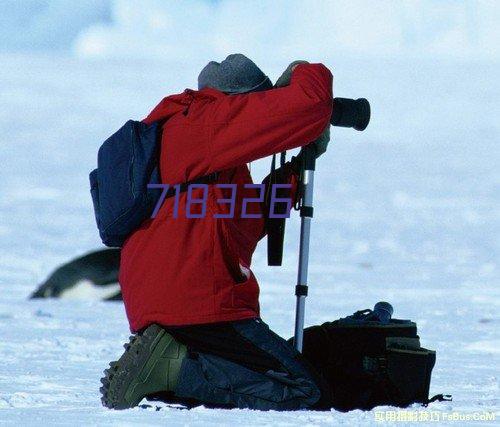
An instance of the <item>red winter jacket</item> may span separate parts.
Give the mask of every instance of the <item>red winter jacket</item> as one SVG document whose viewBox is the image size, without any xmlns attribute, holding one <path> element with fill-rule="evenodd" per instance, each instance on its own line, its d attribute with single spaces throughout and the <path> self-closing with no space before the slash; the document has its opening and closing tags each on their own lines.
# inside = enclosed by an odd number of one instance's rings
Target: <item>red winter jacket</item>
<svg viewBox="0 0 500 427">
<path fill-rule="evenodd" d="M 121 251 L 120 282 L 125 306 L 132 332 L 154 323 L 166 325 L 187 325 L 246 319 L 259 316 L 259 286 L 250 269 L 252 255 L 259 240 L 264 234 L 264 219 L 241 218 L 242 198 L 258 197 L 257 189 L 244 189 L 244 184 L 253 183 L 246 163 L 262 157 L 308 144 L 317 138 L 328 124 L 332 111 L 332 74 L 323 64 L 304 64 L 296 67 L 289 86 L 261 92 L 237 95 L 227 95 L 211 88 L 198 91 L 187 90 L 183 93 L 164 98 L 144 121 L 148 123 L 168 118 L 163 127 L 160 163 L 162 183 L 173 185 L 218 171 L 217 184 L 237 184 L 235 213 L 233 218 L 213 218 L 214 214 L 228 213 L 230 205 L 216 200 L 230 197 L 233 190 L 209 185 L 205 216 L 201 218 L 186 218 L 187 193 L 180 193 L 176 219 L 175 198 L 167 198 L 155 218 L 145 221 L 140 228 L 129 237 Z M 260 214 L 262 208 L 258 203 L 248 203 L 247 212 Z M 192 197 L 202 197 L 203 189 L 194 189 Z M 191 213 L 200 212 L 201 204 L 192 204 Z"/>
</svg>

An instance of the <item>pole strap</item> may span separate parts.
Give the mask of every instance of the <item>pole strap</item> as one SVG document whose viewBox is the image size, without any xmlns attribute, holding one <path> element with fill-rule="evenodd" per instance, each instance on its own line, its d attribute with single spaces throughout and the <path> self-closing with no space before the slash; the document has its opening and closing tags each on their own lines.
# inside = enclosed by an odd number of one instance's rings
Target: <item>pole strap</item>
<svg viewBox="0 0 500 427">
<path fill-rule="evenodd" d="M 298 296 L 307 296 L 308 294 L 308 286 L 306 285 L 296 285 L 295 291 L 295 295 Z"/>
<path fill-rule="evenodd" d="M 312 218 L 313 216 L 313 207 L 311 206 L 306 206 L 302 205 L 301 207 L 300 205 L 300 216 L 303 217 L 307 217 Z"/>
</svg>

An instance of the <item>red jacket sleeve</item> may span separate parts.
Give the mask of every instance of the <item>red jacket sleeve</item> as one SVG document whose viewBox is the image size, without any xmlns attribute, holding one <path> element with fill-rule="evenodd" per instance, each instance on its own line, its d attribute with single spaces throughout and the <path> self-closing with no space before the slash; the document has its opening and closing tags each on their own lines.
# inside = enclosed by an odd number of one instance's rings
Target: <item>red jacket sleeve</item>
<svg viewBox="0 0 500 427">
<path fill-rule="evenodd" d="M 237 95 L 230 95 L 222 97 L 215 102 L 211 127 L 210 143 L 211 171 L 218 171 L 241 165 L 272 154 L 305 145 L 315 140 L 329 123 L 332 111 L 332 84 L 333 78 L 331 73 L 323 64 L 300 64 L 293 72 L 289 86 L 261 92 Z"/>
</svg>

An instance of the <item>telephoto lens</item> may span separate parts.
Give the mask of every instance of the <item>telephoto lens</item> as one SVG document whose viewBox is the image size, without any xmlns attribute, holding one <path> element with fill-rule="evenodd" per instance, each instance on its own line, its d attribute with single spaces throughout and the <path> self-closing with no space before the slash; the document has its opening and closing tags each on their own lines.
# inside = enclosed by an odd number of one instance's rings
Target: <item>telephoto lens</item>
<svg viewBox="0 0 500 427">
<path fill-rule="evenodd" d="M 360 98 L 356 100 L 345 98 L 334 98 L 332 114 L 330 123 L 334 126 L 355 128 L 354 129 L 362 132 L 368 126 L 371 114 L 370 105 L 368 101 L 364 98 Z"/>
</svg>

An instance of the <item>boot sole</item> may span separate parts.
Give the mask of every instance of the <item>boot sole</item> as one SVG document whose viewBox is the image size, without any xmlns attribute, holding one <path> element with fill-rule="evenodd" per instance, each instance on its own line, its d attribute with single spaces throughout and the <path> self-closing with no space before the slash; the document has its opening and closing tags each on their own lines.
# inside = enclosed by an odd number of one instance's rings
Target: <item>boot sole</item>
<svg viewBox="0 0 500 427">
<path fill-rule="evenodd" d="M 125 351 L 118 361 L 110 363 L 110 368 L 104 371 L 105 376 L 101 380 L 102 386 L 100 390 L 102 394 L 101 400 L 104 406 L 113 409 L 127 409 L 137 406 L 143 398 L 150 394 L 168 390 L 169 386 L 168 370 L 170 363 L 181 363 L 186 351 L 185 346 L 178 343 L 159 325 L 153 324 L 140 334 L 132 336 L 129 343 L 125 345 Z M 165 368 L 165 375 L 155 379 L 153 372 L 157 368 Z"/>
</svg>

